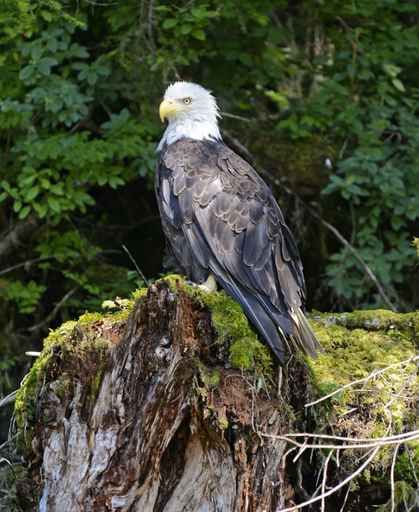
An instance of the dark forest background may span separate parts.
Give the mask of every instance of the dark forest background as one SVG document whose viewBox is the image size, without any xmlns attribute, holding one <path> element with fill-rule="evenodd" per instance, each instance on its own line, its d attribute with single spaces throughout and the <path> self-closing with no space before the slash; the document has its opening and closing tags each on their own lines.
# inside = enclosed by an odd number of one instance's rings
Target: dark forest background
<svg viewBox="0 0 419 512">
<path fill-rule="evenodd" d="M 164 243 L 153 191 L 155 148 L 163 129 L 158 118 L 158 105 L 167 84 L 178 79 L 193 80 L 214 91 L 224 112 L 222 127 L 226 142 L 252 162 L 272 187 L 297 238 L 305 267 L 310 309 L 333 311 L 383 307 L 409 311 L 418 305 L 417 261 L 413 242 L 419 210 L 419 5 L 413 0 L 232 0 L 218 1 L 106 0 L 0 0 L 0 397 L 14 389 L 31 363 L 24 351 L 39 349 L 49 329 L 87 310 L 98 310 L 105 299 L 126 296 L 142 282 L 122 245 L 126 246 L 148 279 L 156 278 L 163 270 Z"/>
</svg>

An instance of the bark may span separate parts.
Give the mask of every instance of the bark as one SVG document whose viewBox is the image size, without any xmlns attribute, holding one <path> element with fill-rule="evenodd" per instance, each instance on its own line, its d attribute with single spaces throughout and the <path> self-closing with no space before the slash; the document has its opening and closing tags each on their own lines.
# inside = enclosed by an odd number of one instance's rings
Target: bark
<svg viewBox="0 0 419 512">
<path fill-rule="evenodd" d="M 133 311 L 122 336 L 114 324 L 108 331 L 106 325 L 97 321 L 94 333 L 78 328 L 71 333 L 71 343 L 80 346 L 92 335 L 113 344 L 107 352 L 98 393 L 92 399 L 92 375 L 101 371 L 89 352 L 66 359 L 59 349 L 48 364 L 47 381 L 37 398 L 37 407 L 42 413 L 35 425 L 38 460 L 32 464 L 40 478 L 40 511 L 108 511 L 112 510 L 145 512 L 212 511 L 273 511 L 289 503 L 293 493 L 281 464 L 285 446 L 281 441 L 263 440 L 254 433 L 252 425 L 256 422 L 266 432 L 277 434 L 290 429 L 291 416 L 283 399 L 270 396 L 265 388 L 257 392 L 253 383 L 239 371 L 229 368 L 222 348 L 216 343 L 209 312 L 183 293 L 172 293 L 165 284 L 150 287 L 147 298 Z M 78 379 L 62 394 L 63 377 L 76 366 Z M 217 386 L 205 382 L 215 370 Z M 298 394 L 302 397 L 305 381 Z"/>
</svg>

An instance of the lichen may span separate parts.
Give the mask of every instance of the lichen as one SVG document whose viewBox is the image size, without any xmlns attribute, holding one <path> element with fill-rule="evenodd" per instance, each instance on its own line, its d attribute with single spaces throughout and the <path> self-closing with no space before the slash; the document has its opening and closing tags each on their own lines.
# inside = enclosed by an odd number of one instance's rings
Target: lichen
<svg viewBox="0 0 419 512">
<path fill-rule="evenodd" d="M 213 388 L 218 386 L 220 382 L 220 374 L 219 370 L 211 370 L 209 369 L 199 361 L 198 362 L 199 372 L 201 380 L 205 387 L 209 388 Z"/>
<path fill-rule="evenodd" d="M 272 373 L 272 361 L 268 348 L 259 340 L 257 335 L 250 325 L 240 305 L 227 295 L 224 291 L 206 292 L 196 286 L 189 285 L 181 275 L 172 274 L 161 278 L 175 291 L 181 289 L 192 298 L 210 310 L 213 325 L 217 335 L 217 342 L 221 344 L 229 344 L 230 363 L 233 367 L 245 370 L 251 370 L 265 375 Z"/>
</svg>

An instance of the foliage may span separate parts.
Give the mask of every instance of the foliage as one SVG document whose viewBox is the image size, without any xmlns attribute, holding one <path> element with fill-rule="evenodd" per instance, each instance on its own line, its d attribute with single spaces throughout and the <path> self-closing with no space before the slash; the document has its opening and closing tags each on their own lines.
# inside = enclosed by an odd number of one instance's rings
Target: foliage
<svg viewBox="0 0 419 512">
<path fill-rule="evenodd" d="M 120 244 L 126 244 L 148 276 L 161 272 L 163 241 L 152 191 L 155 146 L 161 132 L 156 109 L 166 83 L 179 77 L 201 82 L 218 94 L 223 112 L 237 116 L 222 120 L 229 142 L 235 138 L 249 147 L 260 164 L 289 184 L 306 199 L 322 204 L 321 214 L 348 239 L 400 308 L 413 307 L 417 298 L 416 258 L 412 241 L 419 213 L 418 188 L 419 179 L 418 78 L 419 8 L 415 3 L 392 0 L 310 2 L 230 0 L 221 3 L 211 0 L 177 1 L 79 2 L 75 0 L 0 0 L 0 229 L 4 235 L 20 233 L 6 252 L 0 244 L 0 347 L 5 360 L 13 361 L 13 370 L 4 370 L 18 381 L 26 363 L 23 350 L 39 347 L 40 333 L 87 308 L 97 308 L 104 298 L 126 294 L 140 282 Z M 374 286 L 350 252 L 328 236 L 322 227 L 281 197 L 288 218 L 300 239 L 312 304 L 322 310 L 382 306 Z"/>
</svg>

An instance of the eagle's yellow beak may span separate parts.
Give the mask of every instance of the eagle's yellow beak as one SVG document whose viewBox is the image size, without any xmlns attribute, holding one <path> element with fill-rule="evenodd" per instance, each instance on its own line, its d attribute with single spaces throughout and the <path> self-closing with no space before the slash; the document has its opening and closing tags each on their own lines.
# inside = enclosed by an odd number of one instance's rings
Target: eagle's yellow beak
<svg viewBox="0 0 419 512">
<path fill-rule="evenodd" d="M 160 105 L 159 109 L 159 113 L 161 121 L 164 122 L 165 119 L 168 119 L 181 110 L 180 105 L 176 102 L 172 100 L 163 100 Z"/>
</svg>

